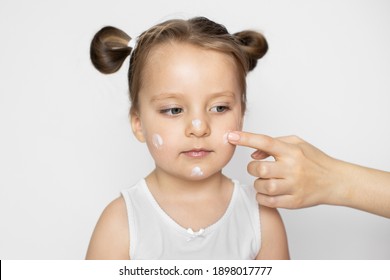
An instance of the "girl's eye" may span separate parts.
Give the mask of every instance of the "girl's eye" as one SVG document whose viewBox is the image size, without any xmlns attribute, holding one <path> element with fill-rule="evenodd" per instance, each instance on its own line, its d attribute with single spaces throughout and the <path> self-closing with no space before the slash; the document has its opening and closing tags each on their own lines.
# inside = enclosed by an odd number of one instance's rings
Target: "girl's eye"
<svg viewBox="0 0 390 280">
<path fill-rule="evenodd" d="M 230 109 L 229 108 L 228 106 L 218 105 L 220 106 L 215 106 L 211 108 L 211 111 L 214 112 L 221 113 L 226 111 Z"/>
<path fill-rule="evenodd" d="M 183 109 L 181 108 L 175 107 L 173 108 L 169 108 L 160 110 L 160 113 L 172 116 L 174 115 L 178 115 L 178 114 L 182 113 Z"/>
</svg>

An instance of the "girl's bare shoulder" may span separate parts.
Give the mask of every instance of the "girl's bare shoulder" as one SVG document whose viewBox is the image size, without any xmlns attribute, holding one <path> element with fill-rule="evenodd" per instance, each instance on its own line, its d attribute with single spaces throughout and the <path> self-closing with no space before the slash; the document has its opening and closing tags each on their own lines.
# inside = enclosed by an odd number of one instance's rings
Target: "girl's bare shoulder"
<svg viewBox="0 0 390 280">
<path fill-rule="evenodd" d="M 283 222 L 279 213 L 276 209 L 263 206 L 260 206 L 259 209 L 260 213 L 261 233 L 261 248 L 259 253 L 256 259 L 289 259 L 289 252 L 288 248 L 287 237 L 284 226 Z"/>
<path fill-rule="evenodd" d="M 86 259 L 129 259 L 129 232 L 126 205 L 123 197 L 119 197 L 112 201 L 104 210 L 99 219 L 92 235 L 87 254 Z"/>
</svg>

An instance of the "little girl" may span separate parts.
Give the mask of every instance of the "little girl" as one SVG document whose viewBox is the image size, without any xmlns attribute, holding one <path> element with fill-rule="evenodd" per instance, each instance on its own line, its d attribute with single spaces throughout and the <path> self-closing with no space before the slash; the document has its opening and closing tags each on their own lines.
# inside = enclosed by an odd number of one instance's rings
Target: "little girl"
<svg viewBox="0 0 390 280">
<path fill-rule="evenodd" d="M 97 69 L 106 74 L 116 72 L 130 54 L 130 63 L 128 76 L 131 104 L 131 124 L 135 137 L 146 144 L 155 162 L 155 169 L 145 178 L 123 192 L 121 196 L 107 206 L 97 224 L 91 239 L 86 259 L 288 259 L 289 255 L 284 227 L 277 210 L 259 206 L 256 200 L 256 192 L 252 186 L 244 186 L 222 174 L 222 169 L 232 157 L 235 149 L 227 140 L 228 132 L 242 129 L 246 100 L 246 74 L 256 66 L 257 62 L 266 52 L 268 48 L 265 38 L 255 31 L 246 31 L 230 34 L 225 27 L 206 18 L 199 17 L 187 20 L 170 20 L 157 25 L 142 33 L 134 46 L 130 46 L 131 39 L 125 32 L 113 27 L 105 27 L 96 34 L 91 43 L 91 60 Z"/>
</svg>

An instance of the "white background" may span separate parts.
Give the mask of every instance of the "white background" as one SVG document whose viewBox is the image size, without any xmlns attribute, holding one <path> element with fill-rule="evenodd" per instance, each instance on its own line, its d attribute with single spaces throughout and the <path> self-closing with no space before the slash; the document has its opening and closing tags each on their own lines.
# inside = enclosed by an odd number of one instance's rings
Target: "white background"
<svg viewBox="0 0 390 280">
<path fill-rule="evenodd" d="M 384 0 L 348 1 L 248 1 L 152 1 L 148 0 L 30 1 L 0 0 L 0 259 L 83 259 L 92 231 L 101 212 L 108 203 L 119 195 L 119 191 L 130 186 L 153 169 L 153 162 L 144 145 L 137 142 L 131 131 L 128 119 L 127 75 L 128 59 L 121 71 L 106 77 L 95 70 L 89 61 L 89 46 L 92 36 L 104 25 L 115 25 L 134 37 L 156 23 L 175 17 L 184 18 L 202 15 L 224 24 L 233 33 L 250 27 L 264 32 L 270 46 L 270 51 L 248 78 L 248 109 L 244 130 L 277 136 L 296 134 L 337 158 L 383 170 L 390 170 L 390 3 Z M 291 257 L 295 259 L 390 259 L 390 219 L 343 207 L 319 206 L 301 210 L 281 210 L 288 234 Z M 254 179 L 245 173 L 251 150 L 239 147 L 225 174 L 250 184 Z"/>
</svg>

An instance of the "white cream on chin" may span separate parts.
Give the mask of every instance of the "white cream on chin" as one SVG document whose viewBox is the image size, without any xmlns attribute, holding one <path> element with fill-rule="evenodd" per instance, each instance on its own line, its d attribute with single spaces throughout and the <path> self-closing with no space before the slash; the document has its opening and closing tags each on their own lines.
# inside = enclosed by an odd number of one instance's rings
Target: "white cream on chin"
<svg viewBox="0 0 390 280">
<path fill-rule="evenodd" d="M 199 166 L 195 166 L 192 170 L 191 176 L 201 176 L 203 175 L 203 171 L 202 170 Z"/>
<path fill-rule="evenodd" d="M 163 146 L 163 141 L 162 137 L 158 134 L 153 134 L 152 138 L 152 142 L 154 146 L 158 149 L 161 148 L 162 144 Z"/>
<path fill-rule="evenodd" d="M 193 119 L 195 120 L 192 120 L 192 124 L 194 128 L 199 129 L 201 126 L 201 120 L 197 119 Z"/>
</svg>

